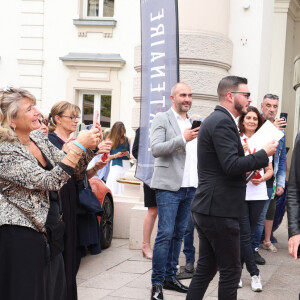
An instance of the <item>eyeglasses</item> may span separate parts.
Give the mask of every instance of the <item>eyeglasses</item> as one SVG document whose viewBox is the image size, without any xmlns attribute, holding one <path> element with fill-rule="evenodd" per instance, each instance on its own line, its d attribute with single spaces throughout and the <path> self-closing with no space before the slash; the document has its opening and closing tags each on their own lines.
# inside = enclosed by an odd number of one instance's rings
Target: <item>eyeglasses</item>
<svg viewBox="0 0 300 300">
<path fill-rule="evenodd" d="M 46 126 L 48 126 L 48 121 L 45 119 L 38 119 L 38 120 L 41 126 L 43 124 Z"/>
<path fill-rule="evenodd" d="M 233 91 L 229 93 L 237 93 L 235 94 L 239 93 L 244 95 L 246 99 L 250 99 L 249 98 L 251 94 L 250 92 L 236 92 Z"/>
<path fill-rule="evenodd" d="M 267 94 L 264 96 L 264 100 L 265 98 L 269 98 L 279 100 L 279 97 L 277 95 L 271 94 Z"/>
<path fill-rule="evenodd" d="M 80 120 L 80 116 L 73 116 L 75 115 L 71 116 L 61 115 L 59 116 L 69 118 L 73 121 L 78 120 Z"/>
</svg>

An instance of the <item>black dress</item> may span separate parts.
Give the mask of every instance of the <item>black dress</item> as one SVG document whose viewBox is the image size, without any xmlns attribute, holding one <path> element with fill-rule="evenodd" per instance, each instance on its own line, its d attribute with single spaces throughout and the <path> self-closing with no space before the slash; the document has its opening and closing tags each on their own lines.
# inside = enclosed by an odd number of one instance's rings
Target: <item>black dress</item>
<svg viewBox="0 0 300 300">
<path fill-rule="evenodd" d="M 38 232 L 33 229 L 26 227 L 14 225 L 4 225 L 0 227 L 0 298 L 7 300 L 23 299 L 38 300 L 66 300 L 66 284 L 63 259 L 61 252 L 52 256 L 49 247 L 45 233 Z M 46 222 L 44 227 L 56 226 L 60 220 L 60 211 L 57 192 L 49 192 L 50 202 L 50 206 Z M 46 167 L 40 166 L 46 170 L 51 170 L 52 166 L 45 156 L 47 164 Z"/>
<path fill-rule="evenodd" d="M 76 276 L 78 269 L 78 260 L 80 259 L 76 253 L 77 241 L 77 234 L 76 225 L 77 221 L 76 217 L 77 205 L 77 191 L 76 182 L 73 175 L 61 189 L 59 193 L 62 205 L 63 216 L 63 220 L 65 224 L 65 228 L 64 247 L 63 255 L 65 270 L 67 289 L 67 300 L 77 300 L 77 291 Z M 51 133 L 49 133 L 48 137 L 51 143 L 61 150 L 65 142 L 59 138 L 54 132 Z"/>
<path fill-rule="evenodd" d="M 156 207 L 157 205 L 156 200 L 155 191 L 148 186 L 148 185 L 144 183 L 143 187 L 144 195 L 144 206 L 147 207 Z M 140 129 L 139 127 L 136 131 L 136 134 L 132 150 L 133 155 L 137 160 L 138 158 L 138 151 L 139 143 Z"/>
</svg>

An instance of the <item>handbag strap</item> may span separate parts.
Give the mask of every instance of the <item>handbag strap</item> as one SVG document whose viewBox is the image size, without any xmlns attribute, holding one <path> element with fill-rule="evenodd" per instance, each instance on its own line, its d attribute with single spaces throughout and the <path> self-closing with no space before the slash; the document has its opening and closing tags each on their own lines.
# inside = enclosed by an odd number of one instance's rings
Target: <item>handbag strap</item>
<svg viewBox="0 0 300 300">
<path fill-rule="evenodd" d="M 86 172 L 84 176 L 83 183 L 84 189 L 87 189 L 89 186 L 87 177 Z"/>
</svg>

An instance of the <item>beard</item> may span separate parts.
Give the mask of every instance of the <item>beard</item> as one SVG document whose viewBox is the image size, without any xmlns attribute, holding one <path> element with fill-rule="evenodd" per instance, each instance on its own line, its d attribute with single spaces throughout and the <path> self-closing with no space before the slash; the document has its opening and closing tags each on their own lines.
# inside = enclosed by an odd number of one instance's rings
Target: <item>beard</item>
<svg viewBox="0 0 300 300">
<path fill-rule="evenodd" d="M 184 113 L 188 112 L 191 107 L 191 103 L 182 103 L 184 104 L 180 105 L 177 106 L 178 110 L 178 111 L 182 112 L 186 112 Z M 188 105 L 188 108 L 184 107 L 184 105 Z"/>
<path fill-rule="evenodd" d="M 247 113 L 247 109 L 249 105 L 246 105 L 244 108 L 238 101 L 238 99 L 237 101 L 235 97 L 234 102 L 234 106 L 235 110 L 240 114 L 238 115 L 245 115 Z"/>
</svg>

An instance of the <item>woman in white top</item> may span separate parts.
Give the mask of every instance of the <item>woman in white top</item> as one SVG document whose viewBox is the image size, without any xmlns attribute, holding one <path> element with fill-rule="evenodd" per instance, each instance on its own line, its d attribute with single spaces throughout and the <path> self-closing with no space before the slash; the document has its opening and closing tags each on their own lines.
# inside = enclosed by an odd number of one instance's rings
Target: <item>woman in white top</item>
<svg viewBox="0 0 300 300">
<path fill-rule="evenodd" d="M 268 197 L 267 192 L 266 181 L 271 178 L 273 174 L 272 157 L 269 157 L 269 164 L 266 168 L 256 171 L 255 174 L 247 184 L 246 195 L 244 206 L 244 212 L 243 216 L 240 220 L 240 233 L 241 255 L 241 265 L 246 264 L 246 267 L 251 277 L 251 289 L 256 292 L 262 291 L 261 279 L 255 262 L 253 250 L 251 245 L 256 224 Z M 256 107 L 249 106 L 247 110 L 247 114 L 240 117 L 239 122 L 239 128 L 241 137 L 241 141 L 246 155 L 251 155 L 257 150 L 247 143 L 251 137 L 262 125 L 264 121 Z M 240 280 L 239 287 L 242 287 L 242 283 Z"/>
</svg>

